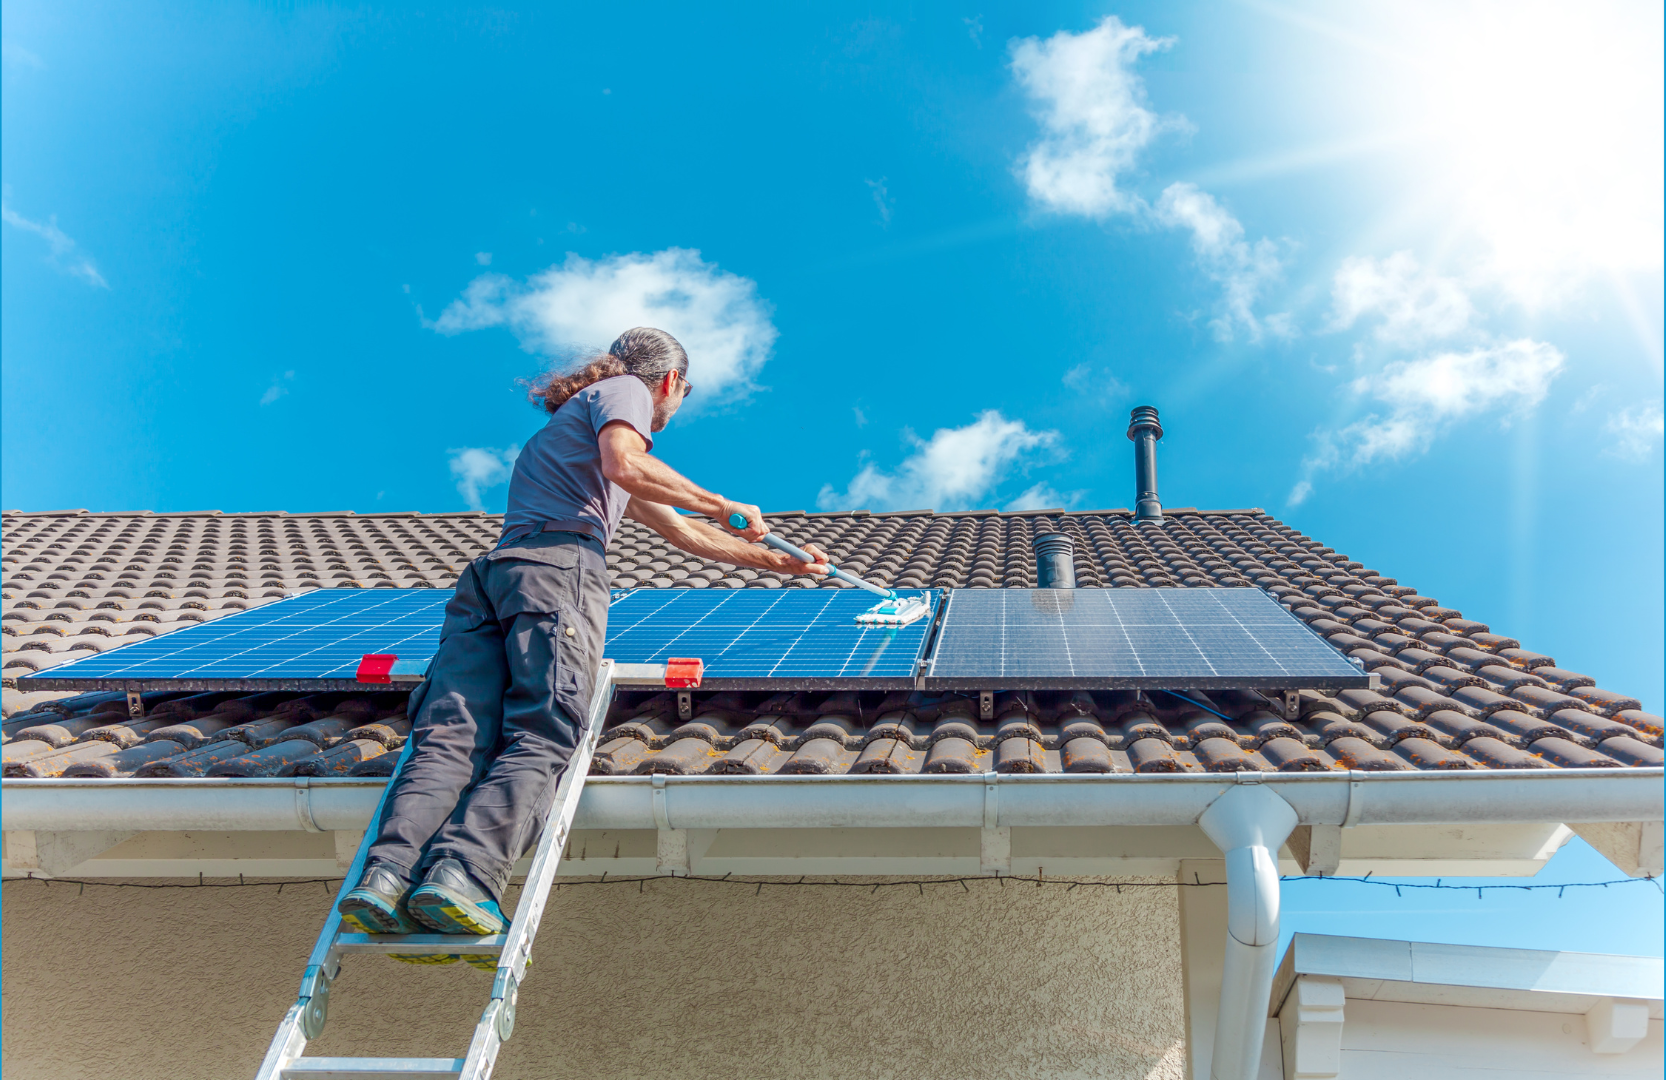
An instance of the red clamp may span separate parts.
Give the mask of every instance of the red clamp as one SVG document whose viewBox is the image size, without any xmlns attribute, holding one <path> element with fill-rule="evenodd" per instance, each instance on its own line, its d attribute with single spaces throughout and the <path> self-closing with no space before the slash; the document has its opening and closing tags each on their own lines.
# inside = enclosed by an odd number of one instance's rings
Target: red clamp
<svg viewBox="0 0 1666 1080">
<path fill-rule="evenodd" d="M 361 683 L 391 683 L 391 671 L 398 658 L 396 654 L 364 654 L 357 669 L 356 680 Z"/>
<path fill-rule="evenodd" d="M 695 658 L 667 658 L 664 683 L 665 687 L 683 689 L 700 687 L 703 674 L 703 661 Z"/>
</svg>

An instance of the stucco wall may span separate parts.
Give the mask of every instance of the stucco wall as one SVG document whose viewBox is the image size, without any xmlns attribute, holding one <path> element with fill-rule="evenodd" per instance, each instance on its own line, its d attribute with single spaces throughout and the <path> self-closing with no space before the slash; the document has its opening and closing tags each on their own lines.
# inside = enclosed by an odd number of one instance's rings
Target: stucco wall
<svg viewBox="0 0 1666 1080">
<path fill-rule="evenodd" d="M 566 885 L 553 895 L 521 998 L 518 1025 L 495 1074 L 503 1078 L 907 1077 L 911 1080 L 1040 1077 L 1181 1079 L 1183 1020 L 1176 889 L 1037 888 L 988 880 L 917 888 L 764 888 L 681 880 L 634 885 Z M 218 889 L 143 889 L 8 882 L 4 887 L 4 1074 L 9 1079 L 251 1077 L 295 986 L 331 894 L 318 884 Z M 460 1056 L 489 987 L 490 975 L 461 965 L 415 968 L 370 955 L 346 959 L 334 992 L 329 1027 L 308 1053 Z"/>
</svg>

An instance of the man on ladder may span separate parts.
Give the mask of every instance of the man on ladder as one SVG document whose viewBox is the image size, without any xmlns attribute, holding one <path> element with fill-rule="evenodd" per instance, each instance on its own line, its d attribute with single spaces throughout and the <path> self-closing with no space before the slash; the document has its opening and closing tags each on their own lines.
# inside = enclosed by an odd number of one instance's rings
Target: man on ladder
<svg viewBox="0 0 1666 1080">
<path fill-rule="evenodd" d="M 551 808 L 560 777 L 583 733 L 603 644 L 610 594 L 604 551 L 623 515 L 646 525 L 677 547 L 702 558 L 786 573 L 826 573 L 826 554 L 811 545 L 814 565 L 751 544 L 769 531 L 758 508 L 709 493 L 650 455 L 653 440 L 691 391 L 684 348 L 665 331 L 640 327 L 621 334 L 608 351 L 571 375 L 551 375 L 534 383 L 530 397 L 551 415 L 546 425 L 526 443 L 514 467 L 501 541 L 464 570 L 446 610 L 439 650 L 410 704 L 413 748 L 391 784 L 361 876 L 337 905 L 343 922 L 366 934 L 498 934 L 506 925 L 501 900 L 515 862 L 526 851 Z M 674 507 L 695 510 L 727 527 L 732 514 L 743 517 L 748 527 L 725 533 L 678 514 Z M 449 962 L 452 956 L 398 956 L 412 962 Z"/>
</svg>

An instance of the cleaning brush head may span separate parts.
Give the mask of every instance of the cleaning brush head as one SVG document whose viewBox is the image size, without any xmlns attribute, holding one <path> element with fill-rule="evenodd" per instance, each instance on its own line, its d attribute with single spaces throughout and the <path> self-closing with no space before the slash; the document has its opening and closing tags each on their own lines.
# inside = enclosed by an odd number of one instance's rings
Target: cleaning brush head
<svg viewBox="0 0 1666 1080">
<path fill-rule="evenodd" d="M 860 625 L 869 626 L 898 627 L 908 625 L 931 613 L 931 606 L 926 595 L 905 597 L 895 593 L 866 611 L 856 616 L 855 621 Z"/>
</svg>

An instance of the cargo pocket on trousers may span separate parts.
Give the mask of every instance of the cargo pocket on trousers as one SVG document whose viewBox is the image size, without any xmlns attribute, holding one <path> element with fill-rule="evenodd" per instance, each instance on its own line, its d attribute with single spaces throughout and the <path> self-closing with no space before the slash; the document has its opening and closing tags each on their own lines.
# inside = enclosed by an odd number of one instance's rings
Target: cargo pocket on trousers
<svg viewBox="0 0 1666 1080">
<path fill-rule="evenodd" d="M 587 728 L 591 691 L 592 675 L 586 660 L 585 644 L 589 636 L 578 626 L 571 607 L 551 613 L 551 623 L 554 640 L 552 651 L 555 660 L 553 676 L 555 701 L 579 729 Z"/>
</svg>

